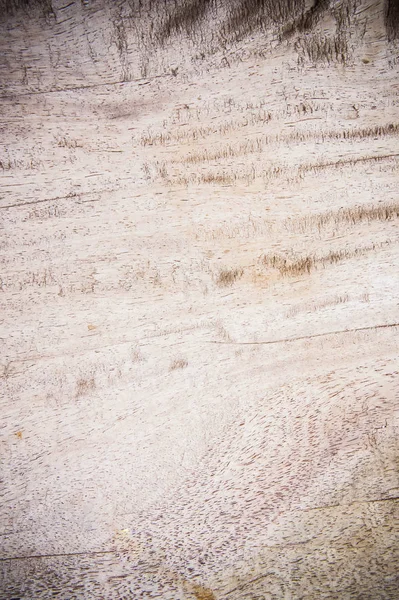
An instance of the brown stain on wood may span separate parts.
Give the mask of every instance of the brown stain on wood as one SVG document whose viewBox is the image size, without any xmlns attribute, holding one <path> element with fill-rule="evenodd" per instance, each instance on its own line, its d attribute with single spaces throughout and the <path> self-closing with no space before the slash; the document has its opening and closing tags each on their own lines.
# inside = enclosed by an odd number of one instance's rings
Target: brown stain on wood
<svg viewBox="0 0 399 600">
<path fill-rule="evenodd" d="M 198 584 L 189 584 L 192 586 L 192 590 L 196 600 L 216 600 L 215 596 L 211 589 L 202 586 Z"/>
</svg>

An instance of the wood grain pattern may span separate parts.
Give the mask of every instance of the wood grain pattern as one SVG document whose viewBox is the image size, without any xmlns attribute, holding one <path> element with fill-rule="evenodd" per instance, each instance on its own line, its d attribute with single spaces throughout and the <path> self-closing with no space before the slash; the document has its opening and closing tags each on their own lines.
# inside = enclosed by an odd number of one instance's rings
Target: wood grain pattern
<svg viewBox="0 0 399 600">
<path fill-rule="evenodd" d="M 302 32 L 299 18 L 279 37 L 271 28 L 217 46 L 219 26 L 236 13 L 220 0 L 197 12 L 195 29 L 173 30 L 167 2 L 56 2 L 49 13 L 39 7 L 3 15 L 0 27 L 0 254 L 0 402 L 1 410 L 0 597 L 6 599 L 105 599 L 152 598 L 191 600 L 293 599 L 396 600 L 399 588 L 398 439 L 399 244 L 397 44 L 387 39 L 384 2 L 352 2 L 302 6 L 316 16 L 311 30 Z M 332 48 L 338 34 L 348 53 L 344 61 Z M 315 54 L 322 46 L 325 58 Z"/>
</svg>

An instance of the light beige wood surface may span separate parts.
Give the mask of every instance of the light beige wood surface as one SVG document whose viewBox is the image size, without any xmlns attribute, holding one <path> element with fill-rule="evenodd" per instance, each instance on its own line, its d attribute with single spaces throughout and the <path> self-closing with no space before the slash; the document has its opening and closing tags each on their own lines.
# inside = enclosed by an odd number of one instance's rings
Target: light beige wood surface
<svg viewBox="0 0 399 600">
<path fill-rule="evenodd" d="M 194 24 L 158 44 L 172 4 L 148 2 L 53 2 L 46 7 L 2 15 L 0 42 L 0 305 L 0 462 L 0 597 L 6 599 L 110 599 L 250 600 L 279 599 L 396 600 L 399 596 L 398 496 L 399 198 L 399 52 L 397 42 L 387 40 L 384 2 L 331 2 L 311 30 L 278 37 L 275 27 L 220 45 L 216 33 L 234 4 L 211 3 Z"/>
</svg>

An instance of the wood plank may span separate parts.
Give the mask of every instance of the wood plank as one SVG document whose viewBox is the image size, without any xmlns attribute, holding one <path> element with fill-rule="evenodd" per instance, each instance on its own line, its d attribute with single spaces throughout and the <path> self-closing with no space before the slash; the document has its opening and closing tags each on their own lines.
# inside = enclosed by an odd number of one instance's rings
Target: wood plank
<svg viewBox="0 0 399 600">
<path fill-rule="evenodd" d="M 320 6 L 310 30 L 304 33 L 300 7 L 279 42 L 266 22 L 263 31 L 244 32 L 236 18 L 236 36 L 215 47 L 235 10 L 219 0 L 195 14 L 195 27 L 185 29 L 183 1 L 175 14 L 166 2 L 56 2 L 4 14 L 0 26 L 0 263 L 0 457 L 0 597 L 7 599 L 88 599 L 153 598 L 190 600 L 294 599 L 396 599 L 398 586 L 398 379 L 399 293 L 398 180 L 399 132 L 395 44 L 387 39 L 383 2 Z"/>
</svg>

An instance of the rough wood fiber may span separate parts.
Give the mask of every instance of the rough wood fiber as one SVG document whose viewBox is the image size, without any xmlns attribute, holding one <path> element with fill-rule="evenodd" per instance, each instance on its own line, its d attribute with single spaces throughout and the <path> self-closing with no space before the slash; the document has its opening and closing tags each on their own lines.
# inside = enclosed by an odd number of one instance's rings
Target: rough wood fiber
<svg viewBox="0 0 399 600">
<path fill-rule="evenodd" d="M 1 414 L 0 599 L 36 599 L 311 600 L 397 600 L 399 586 L 398 375 L 399 319 L 398 50 L 383 2 L 281 2 L 278 15 L 268 2 L 197 2 L 157 3 L 152 1 L 12 2 L 3 2 L 0 38 L 0 228 L 1 273 L 0 358 Z M 237 25 L 243 13 L 250 15 L 245 25 Z"/>
</svg>

